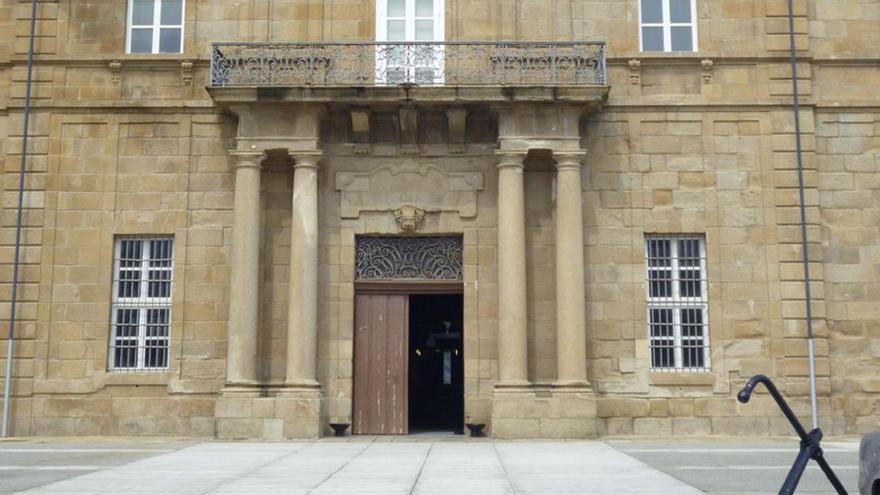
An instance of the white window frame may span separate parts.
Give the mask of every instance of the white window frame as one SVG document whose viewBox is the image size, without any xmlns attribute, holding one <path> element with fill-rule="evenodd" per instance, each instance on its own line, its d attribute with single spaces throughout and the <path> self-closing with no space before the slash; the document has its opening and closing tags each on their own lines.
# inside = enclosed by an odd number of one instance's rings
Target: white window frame
<svg viewBox="0 0 880 495">
<path fill-rule="evenodd" d="M 704 235 L 646 235 L 645 240 L 646 302 L 646 322 L 649 353 L 648 351 L 649 366 L 652 371 L 706 372 L 711 370 L 708 299 L 708 275 L 706 269 L 706 244 Z M 703 366 L 684 366 L 681 311 L 685 309 L 694 309 L 702 311 L 702 338 Z M 654 336 L 652 331 L 651 314 L 652 310 L 671 310 L 672 315 L 673 339 L 674 347 L 672 367 L 654 366 L 653 359 L 654 341 L 668 340 L 668 337 Z M 678 243 L 683 240 L 698 240 L 699 252 L 699 278 L 701 293 L 699 297 L 682 297 L 680 284 L 680 270 L 696 270 L 693 268 L 680 266 L 680 257 L 678 251 Z M 669 297 L 655 297 L 651 295 L 651 270 L 671 271 L 670 284 L 671 293 Z M 658 266 L 651 266 L 650 241 L 668 240 L 670 245 L 670 262 L 668 267 Z"/>
<path fill-rule="evenodd" d="M 376 40 L 377 44 L 386 43 L 402 43 L 415 42 L 415 26 L 417 20 L 433 20 L 433 39 L 427 42 L 434 42 L 441 43 L 445 41 L 445 0 L 433 0 L 433 17 L 417 17 L 415 8 L 416 0 L 405 0 L 405 17 L 388 17 L 388 0 L 376 0 Z M 386 70 L 392 66 L 387 63 L 389 54 L 386 47 L 377 46 L 376 55 L 376 84 L 385 84 L 387 80 Z M 436 71 L 433 81 L 434 85 L 443 84 L 444 80 L 443 64 L 445 59 L 445 51 L 443 45 L 433 47 L 434 67 Z M 415 82 L 416 78 L 415 71 L 417 67 L 415 60 L 416 49 L 412 48 L 406 50 L 406 61 L 403 66 L 405 70 L 405 82 L 410 83 Z M 405 24 L 405 31 L 404 40 L 388 41 L 387 24 L 389 20 L 403 20 Z"/>
<path fill-rule="evenodd" d="M 168 370 L 170 360 L 174 259 L 174 236 L 116 236 L 114 242 L 113 277 L 111 288 L 111 306 L 108 361 L 108 370 L 112 372 L 162 372 Z M 117 330 L 119 310 L 138 311 L 137 335 L 133 337 L 121 337 L 117 335 Z M 167 330 L 164 336 L 148 336 L 148 313 L 152 310 L 165 311 L 167 316 Z M 137 242 L 141 244 L 139 265 L 126 267 L 121 266 L 123 242 Z M 146 359 L 148 339 L 164 344 L 165 354 L 165 363 L 160 366 L 148 366 Z M 116 351 L 122 341 L 129 343 L 135 341 L 135 364 L 131 366 L 116 366 Z M 153 280 L 168 283 L 168 295 L 163 297 L 149 297 L 150 271 L 155 272 L 166 272 L 167 277 Z M 157 260 L 152 257 L 151 241 L 170 241 L 170 251 L 167 265 L 150 265 Z M 135 281 L 139 284 L 137 297 L 121 297 L 119 293 L 120 281 Z M 138 272 L 139 276 L 135 279 L 128 278 L 124 279 L 119 275 L 124 272 Z"/>
<path fill-rule="evenodd" d="M 642 0 L 636 0 L 638 12 L 638 31 L 640 52 L 652 53 L 673 52 L 671 45 L 671 27 L 691 27 L 692 31 L 692 50 L 687 52 L 678 50 L 675 52 L 688 53 L 698 51 L 698 37 L 696 0 L 690 0 L 691 18 L 691 23 L 672 23 L 670 19 L 670 0 L 661 0 L 662 6 L 662 23 L 644 23 L 642 20 Z M 644 50 L 643 27 L 661 27 L 663 32 L 663 51 L 658 51 L 652 50 L 648 51 Z"/>
<path fill-rule="evenodd" d="M 153 20 L 152 24 L 146 25 L 133 25 L 133 0 L 127 0 L 128 8 L 126 19 L 126 43 L 125 48 L 127 54 L 131 54 L 131 42 L 133 29 L 152 29 L 152 48 L 150 54 L 178 54 L 183 53 L 183 49 L 185 33 L 186 0 L 181 0 L 181 22 L 179 25 L 173 24 L 161 24 L 161 11 L 163 0 L 153 0 Z M 180 28 L 180 45 L 178 51 L 174 52 L 160 52 L 160 32 L 162 28 Z M 146 55 L 147 53 L 138 52 L 138 54 Z"/>
</svg>

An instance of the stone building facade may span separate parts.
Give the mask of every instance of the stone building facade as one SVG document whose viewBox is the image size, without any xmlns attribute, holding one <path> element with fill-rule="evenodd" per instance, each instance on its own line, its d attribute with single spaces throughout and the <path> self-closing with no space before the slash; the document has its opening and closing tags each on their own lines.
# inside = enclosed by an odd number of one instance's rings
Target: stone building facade
<svg viewBox="0 0 880 495">
<path fill-rule="evenodd" d="M 297 439 L 330 434 L 330 423 L 351 423 L 355 433 L 406 433 L 417 415 L 459 404 L 441 415 L 457 424 L 484 424 L 495 437 L 586 437 L 613 435 L 787 434 L 788 425 L 766 396 L 737 405 L 735 392 L 756 372 L 773 377 L 803 416 L 808 414 L 805 324 L 787 11 L 785 0 L 154 0 L 39 0 L 11 409 L 13 435 L 187 435 L 224 438 Z M 880 5 L 876 0 L 794 0 L 820 413 L 826 433 L 859 433 L 880 428 Z M 30 1 L 0 0 L 0 136 L 4 166 L 0 239 L 0 309 L 8 320 L 22 127 Z M 421 412 L 411 370 L 430 348 L 440 363 L 431 395 L 459 383 L 451 396 Z M 423 347 L 411 348 L 418 315 L 437 320 Z M 460 298 L 443 307 L 438 293 Z"/>
</svg>

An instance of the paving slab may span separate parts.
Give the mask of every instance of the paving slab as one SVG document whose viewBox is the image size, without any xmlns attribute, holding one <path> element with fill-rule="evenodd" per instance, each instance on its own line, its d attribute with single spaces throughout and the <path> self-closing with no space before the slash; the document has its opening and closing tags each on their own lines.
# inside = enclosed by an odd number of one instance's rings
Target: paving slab
<svg viewBox="0 0 880 495">
<path fill-rule="evenodd" d="M 700 491 L 601 442 L 515 441 L 459 441 L 419 437 L 408 441 L 377 439 L 330 440 L 296 443 L 207 442 L 175 449 L 121 465 L 106 465 L 96 471 L 35 487 L 21 493 L 36 494 L 237 494 L 380 494 L 384 495 L 405 494 L 566 494 L 673 493 L 686 495 Z"/>
</svg>

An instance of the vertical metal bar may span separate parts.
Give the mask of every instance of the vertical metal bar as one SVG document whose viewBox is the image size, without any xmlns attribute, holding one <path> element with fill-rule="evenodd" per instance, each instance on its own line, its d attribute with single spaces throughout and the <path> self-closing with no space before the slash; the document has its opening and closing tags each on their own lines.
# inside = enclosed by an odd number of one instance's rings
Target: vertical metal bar
<svg viewBox="0 0 880 495">
<path fill-rule="evenodd" d="M 819 427 L 817 400 L 815 366 L 814 341 L 812 319 L 811 296 L 811 282 L 809 262 L 809 254 L 803 170 L 800 117 L 796 45 L 794 26 L 793 0 L 788 0 L 788 11 L 790 46 L 790 59 L 793 93 L 793 107 L 795 123 L 797 170 L 801 237 L 803 267 L 808 349 L 809 388 L 812 418 L 812 425 L 814 429 Z"/>
<path fill-rule="evenodd" d="M 22 220 L 24 188 L 26 165 L 32 79 L 32 73 L 34 52 L 35 26 L 37 6 L 37 0 L 32 0 L 27 68 L 26 88 L 24 114 L 22 148 L 19 173 L 19 180 L 13 267 L 10 313 L 8 330 L 3 402 L 2 430 L 0 436 L 9 437 L 9 420 L 14 352 L 14 329 L 17 297 Z"/>
</svg>

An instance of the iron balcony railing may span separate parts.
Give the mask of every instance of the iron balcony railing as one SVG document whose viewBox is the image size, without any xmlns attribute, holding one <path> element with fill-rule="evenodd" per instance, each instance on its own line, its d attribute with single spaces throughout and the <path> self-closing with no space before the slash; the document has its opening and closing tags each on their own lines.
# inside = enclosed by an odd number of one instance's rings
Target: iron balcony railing
<svg viewBox="0 0 880 495">
<path fill-rule="evenodd" d="M 210 86 L 215 87 L 302 87 L 401 86 L 558 86 L 605 85 L 605 44 L 601 42 L 401 42 L 309 43 L 213 43 Z"/>
</svg>

